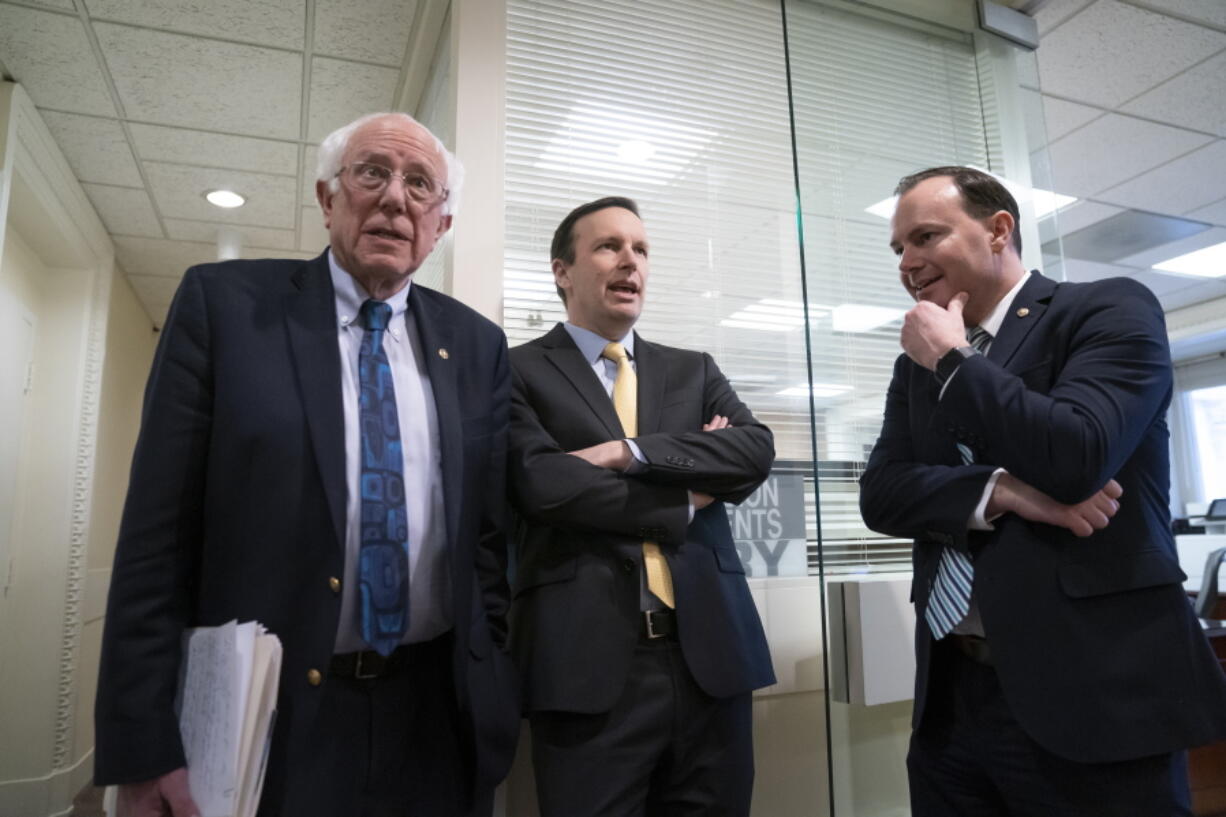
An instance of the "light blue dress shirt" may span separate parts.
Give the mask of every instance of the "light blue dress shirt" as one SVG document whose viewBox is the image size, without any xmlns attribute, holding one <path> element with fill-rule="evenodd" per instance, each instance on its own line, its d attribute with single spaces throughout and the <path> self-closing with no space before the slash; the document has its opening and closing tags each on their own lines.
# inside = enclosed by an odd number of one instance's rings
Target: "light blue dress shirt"
<svg viewBox="0 0 1226 817">
<path fill-rule="evenodd" d="M 451 628 L 451 582 L 446 539 L 437 411 L 414 320 L 407 308 L 411 283 L 386 301 L 394 310 L 383 343 L 392 370 L 404 459 L 403 471 L 409 535 L 409 626 L 402 643 L 428 641 Z M 347 514 L 341 612 L 334 652 L 341 653 L 370 649 L 360 635 L 357 618 L 357 563 L 360 544 L 360 499 L 359 352 L 364 329 L 357 320 L 361 304 L 370 297 L 353 277 L 341 268 L 330 251 L 328 257 L 336 302 L 345 434 Z"/>
</svg>

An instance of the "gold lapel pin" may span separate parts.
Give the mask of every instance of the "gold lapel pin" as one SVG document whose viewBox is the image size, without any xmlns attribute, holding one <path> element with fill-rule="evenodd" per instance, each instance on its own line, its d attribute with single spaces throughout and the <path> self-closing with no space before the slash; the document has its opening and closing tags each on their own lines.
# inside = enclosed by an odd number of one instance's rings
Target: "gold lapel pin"
<svg viewBox="0 0 1226 817">
<path fill-rule="evenodd" d="M 439 357 L 445 360 L 449 359 L 449 353 L 447 349 L 439 347 L 438 352 Z"/>
<path fill-rule="evenodd" d="M 1027 307 L 1021 307 L 1016 312 L 1017 317 L 1022 318 L 1026 317 L 1030 311 Z"/>
</svg>

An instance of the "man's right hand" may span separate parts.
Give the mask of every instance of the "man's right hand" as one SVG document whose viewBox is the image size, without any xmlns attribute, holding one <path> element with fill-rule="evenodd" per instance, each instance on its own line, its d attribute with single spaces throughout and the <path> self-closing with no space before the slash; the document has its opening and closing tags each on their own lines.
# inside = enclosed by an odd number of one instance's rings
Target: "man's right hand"
<svg viewBox="0 0 1226 817">
<path fill-rule="evenodd" d="M 1106 527 L 1119 508 L 1118 498 L 1122 495 L 1122 487 L 1113 479 L 1088 499 L 1073 505 L 1058 502 L 1042 492 L 1007 473 L 1003 473 L 996 482 L 986 510 L 986 515 L 990 518 L 1003 513 L 1013 512 L 1027 520 L 1063 527 L 1079 537 L 1086 537 Z"/>
<path fill-rule="evenodd" d="M 155 779 L 138 783 L 122 784 L 117 787 L 117 799 L 116 803 L 117 817 L 198 817 L 199 811 L 190 794 L 187 771 L 184 766 Z"/>
</svg>

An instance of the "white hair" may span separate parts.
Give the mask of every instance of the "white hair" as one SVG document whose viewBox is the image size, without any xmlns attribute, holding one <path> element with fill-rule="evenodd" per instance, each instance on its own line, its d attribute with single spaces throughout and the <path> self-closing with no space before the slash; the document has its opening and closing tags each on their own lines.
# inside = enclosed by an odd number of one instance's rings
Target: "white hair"
<svg viewBox="0 0 1226 817">
<path fill-rule="evenodd" d="M 380 112 L 363 116 L 333 131 L 320 143 L 317 154 L 317 180 L 326 182 L 329 190 L 334 193 L 340 188 L 337 176 L 341 169 L 341 163 L 350 138 L 357 129 L 372 121 L 386 117 L 398 118 L 409 124 L 422 128 L 433 140 L 446 165 L 446 177 L 444 184 L 448 193 L 441 206 L 442 215 L 453 215 L 458 211 L 461 191 L 465 174 L 464 168 L 460 160 L 447 150 L 441 141 L 427 128 L 408 114 L 400 112 Z"/>
</svg>

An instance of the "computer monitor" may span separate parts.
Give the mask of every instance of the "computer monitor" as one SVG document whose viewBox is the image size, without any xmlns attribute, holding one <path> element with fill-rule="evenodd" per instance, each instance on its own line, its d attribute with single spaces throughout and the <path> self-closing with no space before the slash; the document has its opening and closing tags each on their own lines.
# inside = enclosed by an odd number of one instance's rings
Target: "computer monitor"
<svg viewBox="0 0 1226 817">
<path fill-rule="evenodd" d="M 1226 498 L 1220 498 L 1212 501 L 1205 513 L 1204 518 L 1207 521 L 1226 521 Z"/>
</svg>

